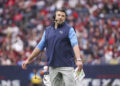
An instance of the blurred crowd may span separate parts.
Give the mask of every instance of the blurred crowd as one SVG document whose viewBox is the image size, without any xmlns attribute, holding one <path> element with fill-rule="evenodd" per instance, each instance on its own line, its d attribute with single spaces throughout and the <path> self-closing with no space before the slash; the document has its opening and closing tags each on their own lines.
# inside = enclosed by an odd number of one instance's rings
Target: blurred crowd
<svg viewBox="0 0 120 86">
<path fill-rule="evenodd" d="M 24 60 L 28 57 L 39 42 L 42 36 L 42 34 L 45 28 L 53 22 L 53 18 L 52 17 L 56 9 L 65 8 L 68 16 L 67 17 L 67 22 L 72 26 L 75 28 L 78 39 L 81 52 L 81 57 L 83 57 L 85 63 L 83 64 L 87 65 L 92 64 L 90 65 L 109 64 L 120 64 L 120 1 L 118 0 L 0 0 L 0 65 L 21 65 L 23 61 Z M 35 60 L 37 60 L 33 62 L 33 64 L 38 65 L 46 65 L 46 61 L 45 52 L 42 52 Z"/>
</svg>

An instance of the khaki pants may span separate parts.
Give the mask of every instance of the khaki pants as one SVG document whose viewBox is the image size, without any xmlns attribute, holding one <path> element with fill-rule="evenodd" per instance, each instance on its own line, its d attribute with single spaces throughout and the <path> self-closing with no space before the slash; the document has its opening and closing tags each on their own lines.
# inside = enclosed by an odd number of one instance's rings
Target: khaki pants
<svg viewBox="0 0 120 86">
<path fill-rule="evenodd" d="M 50 75 L 51 86 L 75 86 L 75 79 L 73 73 L 74 75 L 74 68 L 72 67 L 49 67 L 49 71 Z"/>
</svg>

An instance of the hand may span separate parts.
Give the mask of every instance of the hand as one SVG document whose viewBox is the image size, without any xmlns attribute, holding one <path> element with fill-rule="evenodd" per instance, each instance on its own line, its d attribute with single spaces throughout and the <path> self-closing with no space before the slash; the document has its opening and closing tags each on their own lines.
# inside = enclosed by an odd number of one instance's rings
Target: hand
<svg viewBox="0 0 120 86">
<path fill-rule="evenodd" d="M 76 61 L 76 64 L 78 68 L 78 72 L 79 70 L 80 72 L 83 67 L 83 62 L 81 61 Z"/>
<path fill-rule="evenodd" d="M 23 70 L 27 69 L 27 65 L 29 64 L 28 60 L 27 60 L 23 62 L 22 65 L 22 69 L 25 69 Z"/>
</svg>

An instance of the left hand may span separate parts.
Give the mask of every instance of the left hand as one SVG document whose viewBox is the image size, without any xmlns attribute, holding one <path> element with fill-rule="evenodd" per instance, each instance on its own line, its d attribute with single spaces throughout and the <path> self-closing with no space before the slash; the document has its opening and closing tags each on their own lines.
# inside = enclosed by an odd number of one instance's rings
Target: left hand
<svg viewBox="0 0 120 86">
<path fill-rule="evenodd" d="M 76 61 L 76 64 L 78 68 L 78 72 L 79 70 L 80 72 L 83 67 L 83 62 L 81 61 Z"/>
</svg>

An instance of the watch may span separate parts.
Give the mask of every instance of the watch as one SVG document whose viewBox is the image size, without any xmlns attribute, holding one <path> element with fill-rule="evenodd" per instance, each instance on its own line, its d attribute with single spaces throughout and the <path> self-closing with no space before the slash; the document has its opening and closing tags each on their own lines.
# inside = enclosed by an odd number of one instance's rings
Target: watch
<svg viewBox="0 0 120 86">
<path fill-rule="evenodd" d="M 82 61 L 82 59 L 80 58 L 75 59 L 78 61 Z"/>
</svg>

